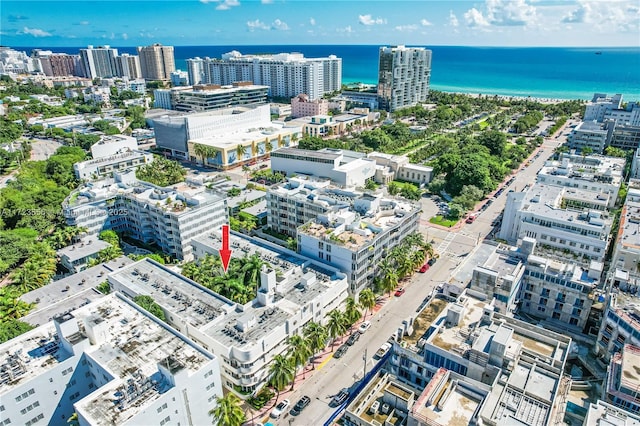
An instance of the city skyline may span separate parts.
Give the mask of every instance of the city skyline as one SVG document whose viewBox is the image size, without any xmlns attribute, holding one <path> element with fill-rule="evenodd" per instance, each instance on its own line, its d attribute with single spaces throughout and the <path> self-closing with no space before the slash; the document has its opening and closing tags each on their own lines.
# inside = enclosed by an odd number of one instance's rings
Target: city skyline
<svg viewBox="0 0 640 426">
<path fill-rule="evenodd" d="M 0 45 L 62 47 L 92 45 L 132 46 L 159 43 L 167 45 L 253 45 L 314 44 L 382 44 L 496 46 L 595 46 L 610 47 L 637 46 L 640 17 L 640 8 L 635 1 L 568 1 L 498 0 L 445 2 L 441 1 L 366 2 L 358 0 L 345 1 L 267 0 L 216 0 L 138 1 L 128 2 L 103 0 L 95 2 L 24 0 L 20 1 L 4 1 L 0 17 Z"/>
</svg>

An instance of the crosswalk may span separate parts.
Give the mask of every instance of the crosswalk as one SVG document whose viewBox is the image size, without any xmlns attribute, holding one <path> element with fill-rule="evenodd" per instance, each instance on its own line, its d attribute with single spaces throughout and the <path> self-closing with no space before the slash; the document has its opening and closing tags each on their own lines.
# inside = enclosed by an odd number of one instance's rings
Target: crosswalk
<svg viewBox="0 0 640 426">
<path fill-rule="evenodd" d="M 444 254 L 447 249 L 452 241 L 454 240 L 456 234 L 451 232 L 449 232 L 446 237 L 438 246 L 436 250 L 437 253 Z"/>
</svg>

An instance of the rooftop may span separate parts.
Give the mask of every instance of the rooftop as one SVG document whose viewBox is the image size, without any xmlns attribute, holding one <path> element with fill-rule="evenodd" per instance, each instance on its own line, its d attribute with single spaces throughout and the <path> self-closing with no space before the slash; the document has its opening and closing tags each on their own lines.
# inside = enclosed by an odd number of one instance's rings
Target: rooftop
<svg viewBox="0 0 640 426">
<path fill-rule="evenodd" d="M 62 322 L 75 321 L 79 331 L 63 338 L 73 344 L 87 341 L 82 353 L 88 354 L 112 376 L 109 383 L 90 394 L 76 404 L 76 408 L 94 424 L 123 424 L 172 385 L 168 379 L 159 373 L 158 364 L 171 357 L 192 373 L 211 359 L 187 341 L 169 331 L 117 295 L 110 295 L 98 301 L 82 307 L 58 320 Z M 20 384 L 44 374 L 66 360 L 81 353 L 74 355 L 65 348 L 53 322 L 50 322 L 0 345 L 0 353 L 4 354 L 0 365 L 0 395 Z M 101 328 L 106 331 L 97 333 L 89 345 L 85 332 L 89 329 Z"/>
<path fill-rule="evenodd" d="M 321 151 L 303 149 L 293 148 L 281 148 L 276 152 L 272 153 L 272 156 L 282 157 L 286 155 L 289 156 L 294 156 L 308 158 L 317 158 L 327 160 L 334 160 L 338 158 L 342 155 L 342 151 L 338 150 L 331 151 L 327 151 L 319 150 Z"/>
<path fill-rule="evenodd" d="M 591 403 L 588 408 L 587 415 L 584 422 L 584 426 L 640 426 L 640 418 L 626 410 L 619 408 L 600 400 L 596 403 Z"/>
<path fill-rule="evenodd" d="M 95 254 L 104 249 L 111 246 L 110 244 L 95 237 L 88 237 L 76 243 L 58 250 L 57 253 L 60 257 L 66 257 L 71 262 L 79 260 L 91 255 Z"/>
<path fill-rule="evenodd" d="M 205 137 L 190 139 L 189 142 L 210 146 L 222 149 L 235 149 L 238 145 L 247 144 L 257 141 L 263 141 L 267 138 L 271 139 L 283 136 L 295 134 L 300 132 L 300 128 L 287 125 L 281 125 L 277 123 L 271 123 L 270 125 L 248 128 L 237 129 L 232 131 L 210 133 Z"/>
<path fill-rule="evenodd" d="M 634 391 L 640 388 L 640 347 L 626 344 L 622 353 L 621 370 L 622 375 L 621 380 L 624 387 L 633 391 Z"/>
</svg>

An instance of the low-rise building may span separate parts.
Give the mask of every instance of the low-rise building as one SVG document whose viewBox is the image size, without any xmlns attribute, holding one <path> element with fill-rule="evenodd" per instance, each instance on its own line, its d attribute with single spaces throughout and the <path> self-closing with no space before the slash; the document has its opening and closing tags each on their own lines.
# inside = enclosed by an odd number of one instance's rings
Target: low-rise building
<svg viewBox="0 0 640 426">
<path fill-rule="evenodd" d="M 610 157 L 598 155 L 583 156 L 574 154 L 562 153 L 559 161 L 547 161 L 537 174 L 537 182 L 544 184 L 574 188 L 609 194 L 608 209 L 614 208 L 623 179 L 623 174 L 626 161 L 622 158 Z"/>
<path fill-rule="evenodd" d="M 347 187 L 363 187 L 368 179 L 372 178 L 375 174 L 376 161 L 366 158 L 366 154 L 345 150 L 326 148 L 317 151 L 292 148 L 285 148 L 271 154 L 271 167 L 274 172 L 283 172 L 286 176 L 301 175 L 306 175 L 329 179 L 336 185 Z"/>
<path fill-rule="evenodd" d="M 61 264 L 69 271 L 73 273 L 79 272 L 85 269 L 90 260 L 96 258 L 101 250 L 104 250 L 112 245 L 93 236 L 84 239 L 78 242 L 63 248 L 57 251 Z"/>
<path fill-rule="evenodd" d="M 603 363 L 608 364 L 613 354 L 622 351 L 625 344 L 640 346 L 640 303 L 640 299 L 637 295 L 638 287 L 638 281 L 627 282 L 628 275 L 619 276 L 615 272 L 612 278 L 612 291 L 605 299 L 606 309 L 601 324 L 594 349 L 594 353 Z"/>
<path fill-rule="evenodd" d="M 433 298 L 417 316 L 408 318 L 398 330 L 398 341 L 394 342 L 387 370 L 402 382 L 420 388 L 427 387 L 424 395 L 438 396 L 431 393 L 431 387 L 438 386 L 443 393 L 447 387 L 443 386 L 444 375 L 442 368 L 466 377 L 477 390 L 471 394 L 473 403 L 477 405 L 471 417 L 477 419 L 469 424 L 510 425 L 521 424 L 544 426 L 563 418 L 566 397 L 570 389 L 570 381 L 563 373 L 572 340 L 565 336 L 495 312 L 495 308 L 482 294 L 467 289 L 454 301 L 448 302 L 438 298 Z M 423 402 L 419 402 L 418 409 L 422 410 Z M 410 423 L 432 425 L 429 421 L 422 423 Z"/>
<path fill-rule="evenodd" d="M 153 92 L 156 99 L 154 106 L 156 107 L 186 112 L 201 112 L 240 106 L 260 105 L 266 103 L 268 88 L 267 86 L 254 85 L 249 82 L 239 82 L 229 86 L 211 85 L 196 85 L 189 87 L 180 87 L 169 89 L 158 89 Z"/>
<path fill-rule="evenodd" d="M 138 145 L 136 140 L 134 137 L 123 135 L 103 135 L 97 143 L 93 144 L 90 149 L 93 160 L 94 159 L 111 156 L 124 151 L 132 151 L 137 149 Z"/>
<path fill-rule="evenodd" d="M 271 244 L 254 242 L 247 238 L 234 234 L 229 238 L 234 257 L 257 255 L 265 265 L 260 272 L 260 286 L 255 299 L 243 305 L 235 303 L 148 259 L 142 260 L 109 275 L 109 282 L 113 288 L 130 296 L 150 295 L 165 313 L 168 324 L 220 358 L 223 367 L 222 372 L 225 387 L 243 397 L 261 388 L 269 378 L 269 365 L 272 359 L 286 350 L 288 337 L 301 333 L 303 326 L 311 321 L 325 324 L 327 312 L 340 306 L 347 296 L 347 281 L 345 276 L 332 268 L 312 261 Z M 217 256 L 222 244 L 220 235 L 206 235 L 192 241 L 194 255 L 199 258 L 211 253 Z"/>
<path fill-rule="evenodd" d="M 203 187 L 193 187 L 186 184 L 178 184 L 171 187 L 163 188 L 135 179 L 135 172 L 114 173 L 114 177 L 84 184 L 70 195 L 63 204 L 63 211 L 68 225 L 86 228 L 89 235 L 94 235 L 105 229 L 111 229 L 125 233 L 131 237 L 146 244 L 155 244 L 165 253 L 178 259 L 191 259 L 191 239 L 213 229 L 217 229 L 224 223 L 229 223 L 225 199 Z"/>
<path fill-rule="evenodd" d="M 636 415 L 640 414 L 640 374 L 637 372 L 640 365 L 640 347 L 629 344 L 625 344 L 620 352 L 616 352 L 611 359 L 608 370 L 603 392 L 603 399 L 614 406 L 625 410 Z"/>
<path fill-rule="evenodd" d="M 428 184 L 431 180 L 433 176 L 433 168 L 431 167 L 410 163 L 408 157 L 403 155 L 394 155 L 377 152 L 368 153 L 367 157 L 376 161 L 377 168 L 375 178 L 376 182 L 387 184 L 390 180 L 397 179 L 422 185 Z"/>
<path fill-rule="evenodd" d="M 208 411 L 215 407 L 215 398 L 222 396 L 219 362 L 217 358 L 118 294 L 113 294 L 56 318 L 50 322 L 0 345 L 2 356 L 0 360 L 0 405 L 4 424 L 66 424 L 75 412 L 80 425 L 145 424 L 204 424 L 212 421 Z"/>
<path fill-rule="evenodd" d="M 635 415 L 626 410 L 617 407 L 598 399 L 597 403 L 590 403 L 583 426 L 640 426 L 640 416 Z"/>
<path fill-rule="evenodd" d="M 608 121 L 601 123 L 593 121 L 583 121 L 576 126 L 569 135 L 567 139 L 568 145 L 571 149 L 583 150 L 585 148 L 591 149 L 596 153 L 602 153 L 610 140 L 612 136 L 615 125 L 614 121 Z"/>
<path fill-rule="evenodd" d="M 347 274 L 349 280 L 351 293 L 355 294 L 372 283 L 379 272 L 377 267 L 388 252 L 401 243 L 408 236 L 417 230 L 420 213 L 420 206 L 402 199 L 386 199 L 379 195 L 364 194 L 354 199 L 352 207 L 317 215 L 317 218 L 297 228 L 298 252 L 313 259 L 319 260 L 335 267 Z"/>
<path fill-rule="evenodd" d="M 538 183 L 523 192 L 509 192 L 508 195 L 499 236 L 510 244 L 515 245 L 517 241 L 527 237 L 536 239 L 540 245 L 540 249 L 546 249 L 559 256 L 565 255 L 576 261 L 588 264 L 589 260 L 603 261 L 608 245 L 612 221 L 607 212 L 611 196 L 607 193 L 542 184 Z"/>
<path fill-rule="evenodd" d="M 124 150 L 123 152 L 119 152 L 112 155 L 77 163 L 74 164 L 74 172 L 77 178 L 81 180 L 97 179 L 104 177 L 110 177 L 115 172 L 122 172 L 133 169 L 136 169 L 141 166 L 153 162 L 153 154 L 145 151 L 135 150 Z"/>
<path fill-rule="evenodd" d="M 321 115 L 326 116 L 329 112 L 329 103 L 327 99 L 319 98 L 313 100 L 309 99 L 309 96 L 305 94 L 299 94 L 299 95 L 291 99 L 291 116 L 295 118 Z"/>
</svg>

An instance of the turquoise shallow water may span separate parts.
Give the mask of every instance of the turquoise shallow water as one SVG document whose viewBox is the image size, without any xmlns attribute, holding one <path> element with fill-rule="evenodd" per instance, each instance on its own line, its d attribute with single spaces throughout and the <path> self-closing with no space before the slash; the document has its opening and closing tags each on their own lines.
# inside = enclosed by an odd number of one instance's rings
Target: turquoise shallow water
<svg viewBox="0 0 640 426">
<path fill-rule="evenodd" d="M 433 50 L 431 87 L 435 89 L 458 92 L 571 99 L 590 99 L 594 92 L 607 93 L 622 93 L 626 100 L 640 100 L 640 47 L 618 48 L 507 48 L 486 47 L 425 46 Z M 291 45 L 287 46 L 175 46 L 176 67 L 186 70 L 186 59 L 198 56 L 220 57 L 221 54 L 234 49 L 246 54 L 259 53 L 302 52 L 308 57 L 334 55 L 343 58 L 343 82 L 377 83 L 377 73 L 378 45 Z M 79 52 L 77 48 L 51 48 L 51 50 L 72 53 Z M 135 47 L 118 48 L 122 53 L 135 53 Z M 32 48 L 17 48 L 28 52 Z"/>
</svg>

